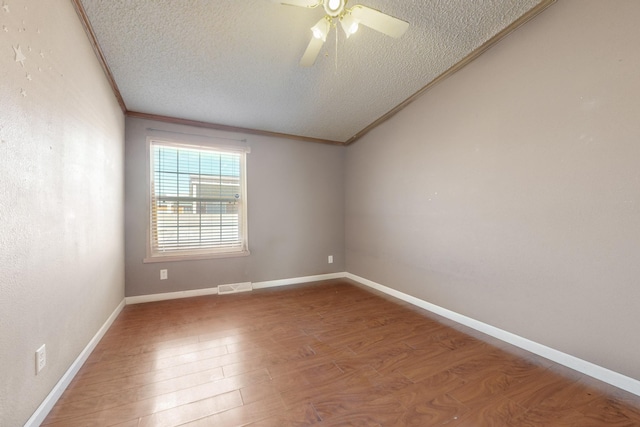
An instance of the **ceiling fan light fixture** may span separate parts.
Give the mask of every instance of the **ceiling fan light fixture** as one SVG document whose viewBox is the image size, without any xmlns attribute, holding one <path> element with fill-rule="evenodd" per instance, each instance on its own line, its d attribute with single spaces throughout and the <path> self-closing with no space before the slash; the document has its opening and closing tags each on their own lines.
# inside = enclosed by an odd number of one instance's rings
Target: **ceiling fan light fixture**
<svg viewBox="0 0 640 427">
<path fill-rule="evenodd" d="M 347 38 L 351 35 L 357 32 L 359 25 L 359 21 L 352 16 L 349 11 L 340 18 L 340 22 L 343 29 L 345 33 Z"/>
<path fill-rule="evenodd" d="M 330 30 L 330 24 L 329 20 L 324 17 L 314 25 L 311 29 L 314 38 L 319 39 L 325 42 L 328 34 Z"/>
<path fill-rule="evenodd" d="M 324 0 L 323 4 L 325 11 L 329 16 L 333 18 L 337 17 L 341 15 L 344 9 L 346 4 L 346 0 Z"/>
</svg>

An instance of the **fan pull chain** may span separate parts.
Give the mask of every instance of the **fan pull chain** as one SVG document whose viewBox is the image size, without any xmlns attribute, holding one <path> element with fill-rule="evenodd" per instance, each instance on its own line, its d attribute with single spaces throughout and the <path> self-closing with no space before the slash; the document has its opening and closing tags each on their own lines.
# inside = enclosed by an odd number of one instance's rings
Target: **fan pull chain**
<svg viewBox="0 0 640 427">
<path fill-rule="evenodd" d="M 337 75 L 338 65 L 338 32 L 339 34 L 337 23 L 335 27 L 336 28 L 335 47 L 335 72 Z"/>
</svg>

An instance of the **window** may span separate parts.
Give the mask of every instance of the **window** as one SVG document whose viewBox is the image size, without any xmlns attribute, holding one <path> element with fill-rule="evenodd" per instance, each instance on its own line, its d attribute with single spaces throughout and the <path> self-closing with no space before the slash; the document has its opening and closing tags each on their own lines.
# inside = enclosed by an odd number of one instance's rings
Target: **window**
<svg viewBox="0 0 640 427">
<path fill-rule="evenodd" d="M 155 140 L 150 140 L 151 163 L 150 172 L 150 240 L 148 261 L 190 258 L 242 255 L 248 254 L 247 231 L 245 168 L 247 148 L 224 148 L 184 144 Z"/>
</svg>

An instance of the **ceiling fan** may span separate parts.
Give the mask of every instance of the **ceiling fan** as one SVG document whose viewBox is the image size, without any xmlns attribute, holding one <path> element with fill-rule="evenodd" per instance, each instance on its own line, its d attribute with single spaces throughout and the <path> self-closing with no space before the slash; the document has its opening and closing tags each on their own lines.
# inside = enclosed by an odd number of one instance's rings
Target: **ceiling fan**
<svg viewBox="0 0 640 427">
<path fill-rule="evenodd" d="M 326 15 L 311 28 L 313 36 L 300 61 L 300 66 L 309 67 L 313 65 L 332 27 L 336 27 L 339 20 L 347 38 L 358 30 L 359 23 L 387 35 L 396 38 L 401 37 L 409 27 L 409 23 L 374 9 L 361 5 L 355 5 L 350 8 L 346 8 L 348 0 L 270 0 L 275 3 L 311 8 L 315 8 L 322 5 Z"/>
</svg>

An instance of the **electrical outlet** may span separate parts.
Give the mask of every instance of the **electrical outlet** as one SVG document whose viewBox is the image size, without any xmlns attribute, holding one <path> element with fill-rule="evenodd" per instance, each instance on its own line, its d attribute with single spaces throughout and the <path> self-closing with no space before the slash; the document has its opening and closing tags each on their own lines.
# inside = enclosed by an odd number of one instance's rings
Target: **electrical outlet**
<svg viewBox="0 0 640 427">
<path fill-rule="evenodd" d="M 161 271 L 160 269 L 160 280 L 166 280 L 168 277 L 168 271 L 166 269 L 162 269 Z"/>
<path fill-rule="evenodd" d="M 46 365 L 46 347 L 44 343 L 41 347 L 36 350 L 36 358 L 35 356 L 36 364 L 36 376 Z"/>
<path fill-rule="evenodd" d="M 334 256 L 330 255 L 328 257 L 328 263 L 331 264 L 333 263 L 333 257 Z"/>
</svg>

